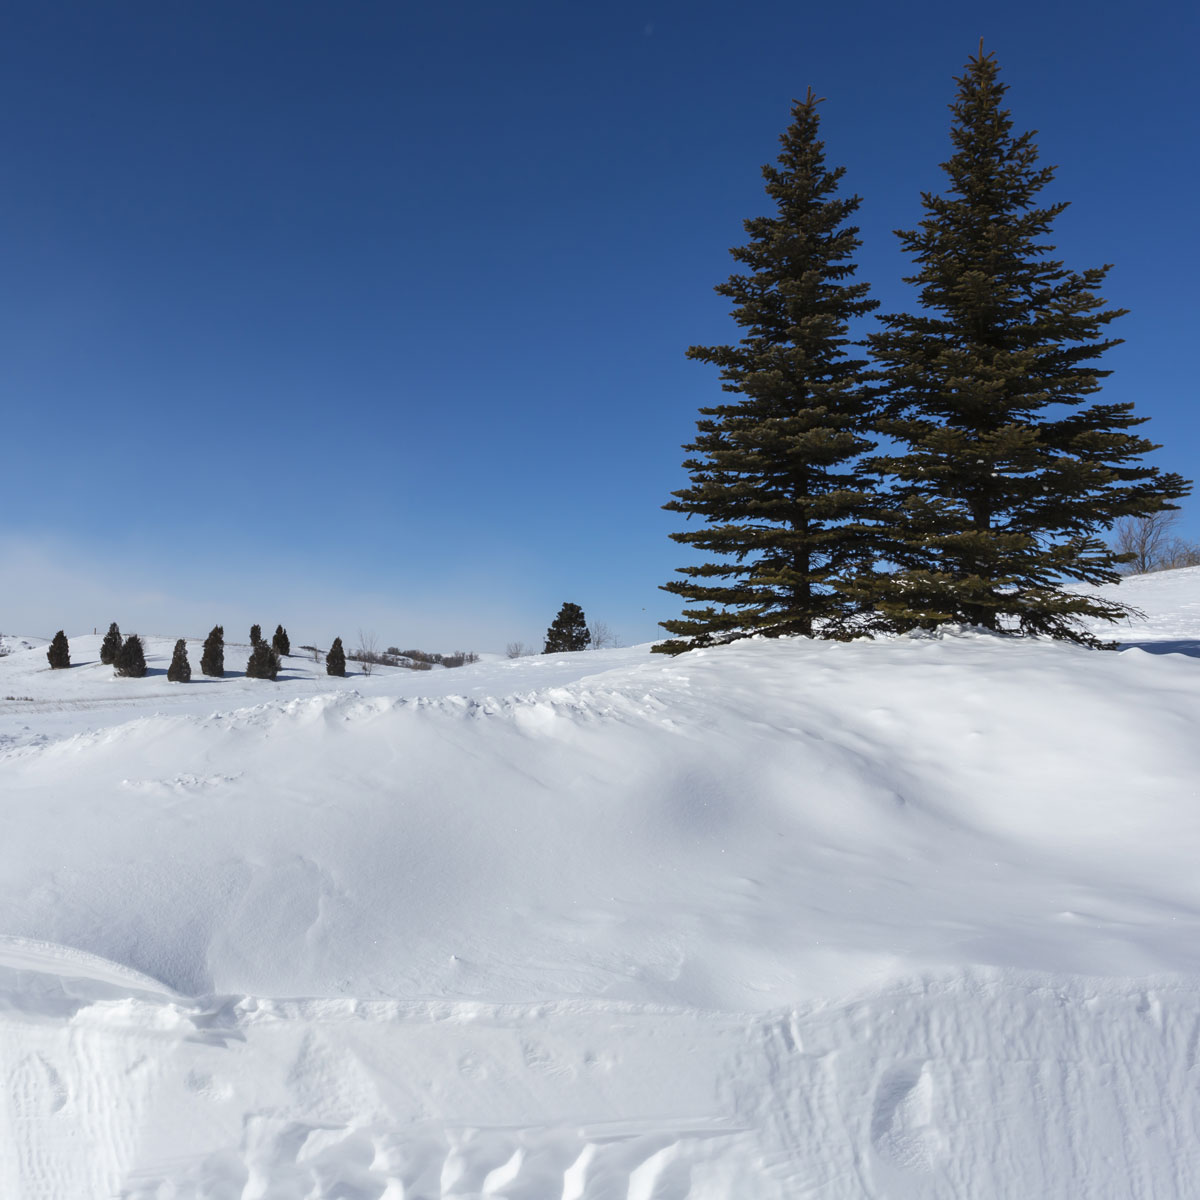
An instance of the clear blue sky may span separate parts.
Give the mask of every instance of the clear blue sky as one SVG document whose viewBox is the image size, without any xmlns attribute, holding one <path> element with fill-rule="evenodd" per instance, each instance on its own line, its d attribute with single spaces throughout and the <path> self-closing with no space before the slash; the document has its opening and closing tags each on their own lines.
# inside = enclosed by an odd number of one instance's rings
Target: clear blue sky
<svg viewBox="0 0 1200 1200">
<path fill-rule="evenodd" d="M 501 650 L 508 639 L 538 640 L 563 599 L 576 601 L 631 642 L 652 638 L 678 603 L 657 588 L 687 556 L 667 538 L 677 519 L 659 507 L 683 481 L 680 445 L 691 437 L 697 408 L 720 394 L 715 370 L 684 359 L 686 346 L 737 337 L 715 285 L 729 274 L 743 219 L 767 210 L 759 173 L 808 84 L 821 94 L 828 158 L 863 197 L 861 271 L 887 311 L 913 304 L 894 230 L 918 220 L 920 189 L 941 189 L 954 77 L 983 36 L 999 58 L 1017 126 L 1038 129 L 1043 161 L 1060 166 L 1047 198 L 1072 201 L 1054 240 L 1072 268 L 1113 262 L 1106 298 L 1128 309 L 1104 398 L 1135 401 L 1162 449 L 1153 461 L 1194 478 L 1200 434 L 1195 385 L 1197 139 L 1194 4 L 1070 3 L 604 3 L 155 3 L 8 5 L 0 23 L 0 356 L 4 449 L 0 489 L 0 630 L 43 634 L 107 624 L 171 634 L 283 621 L 296 641 L 373 629 L 384 643 Z"/>
</svg>

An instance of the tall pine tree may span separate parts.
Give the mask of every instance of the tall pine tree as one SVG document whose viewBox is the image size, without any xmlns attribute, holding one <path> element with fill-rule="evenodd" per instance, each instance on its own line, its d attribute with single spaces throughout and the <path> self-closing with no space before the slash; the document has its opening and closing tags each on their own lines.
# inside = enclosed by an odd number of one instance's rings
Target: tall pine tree
<svg viewBox="0 0 1200 1200">
<path fill-rule="evenodd" d="M 1065 585 L 1115 583 L 1119 558 L 1096 534 L 1120 517 L 1155 513 L 1191 490 L 1182 477 L 1146 467 L 1137 460 L 1157 446 L 1128 431 L 1142 423 L 1129 404 L 1084 403 L 1110 372 L 1097 369 L 1094 360 L 1120 340 L 1108 337 L 1108 327 L 1124 310 L 1107 309 L 1097 293 L 1108 267 L 1072 272 L 1051 257 L 1046 237 L 1066 203 L 1038 204 L 1039 193 L 1052 179 L 1055 168 L 1038 166 L 1033 133 L 1014 134 L 994 56 L 983 52 L 982 44 L 957 83 L 945 195 L 923 194 L 924 217 L 918 229 L 897 233 L 916 265 L 921 311 L 883 317 L 884 331 L 869 338 L 887 383 L 879 430 L 898 444 L 875 464 L 896 479 L 892 522 L 897 544 L 890 553 L 895 569 L 867 577 L 860 592 L 899 629 L 956 622 L 1098 644 L 1079 622 L 1084 618 L 1119 619 L 1127 609 L 1119 603 L 1066 589 Z"/>
<path fill-rule="evenodd" d="M 739 399 L 704 409 L 685 466 L 692 479 L 664 508 L 702 519 L 704 527 L 671 534 L 673 539 L 714 557 L 678 571 L 683 577 L 663 586 L 691 606 L 681 618 L 661 623 L 675 637 L 653 647 L 668 654 L 754 634 L 842 636 L 847 632 L 855 605 L 840 589 L 843 582 L 861 573 L 872 555 L 868 523 L 873 491 L 860 457 L 870 448 L 871 396 L 864 382 L 865 361 L 848 357 L 849 323 L 875 308 L 866 283 L 852 283 L 859 230 L 845 222 L 859 207 L 860 197 L 837 195 L 845 168 L 827 168 L 819 132 L 818 100 L 809 89 L 805 100 L 794 103 L 777 164 L 761 168 L 776 213 L 744 222 L 750 241 L 730 253 L 748 269 L 715 289 L 733 301 L 732 317 L 746 333 L 737 345 L 689 348 L 689 357 L 720 367 L 724 389 Z"/>
</svg>

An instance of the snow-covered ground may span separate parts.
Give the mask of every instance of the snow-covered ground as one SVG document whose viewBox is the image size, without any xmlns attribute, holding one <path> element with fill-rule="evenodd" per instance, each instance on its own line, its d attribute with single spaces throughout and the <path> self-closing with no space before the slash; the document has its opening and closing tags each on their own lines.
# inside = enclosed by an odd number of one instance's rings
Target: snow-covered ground
<svg viewBox="0 0 1200 1200">
<path fill-rule="evenodd" d="M 0 1197 L 362 1200 L 489 1196 L 525 1200 L 717 1200 L 721 1198 L 1193 1197 L 1200 1168 L 1200 568 L 1129 580 L 1117 594 L 1148 614 L 1115 634 L 1131 647 L 1115 654 L 958 632 L 869 643 L 749 642 L 666 661 L 641 648 L 329 679 L 312 660 L 290 656 L 276 684 L 240 676 L 249 647 L 228 647 L 229 678 L 195 678 L 185 686 L 165 681 L 172 639 L 149 639 L 149 677 L 118 680 L 98 662 L 99 637 L 71 637 L 73 668 L 51 673 L 38 639 L 7 639 L 0 680 Z"/>
</svg>

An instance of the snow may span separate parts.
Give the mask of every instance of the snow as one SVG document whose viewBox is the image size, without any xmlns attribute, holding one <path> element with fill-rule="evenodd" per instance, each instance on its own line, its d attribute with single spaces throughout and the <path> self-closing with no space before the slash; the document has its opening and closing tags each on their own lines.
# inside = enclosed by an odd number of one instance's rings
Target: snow
<svg viewBox="0 0 1200 1200">
<path fill-rule="evenodd" d="M 273 684 L 240 675 L 249 647 L 227 647 L 228 678 L 194 676 L 186 686 L 165 681 L 173 638 L 149 638 L 147 679 L 118 679 L 98 662 L 99 636 L 71 637 L 72 669 L 50 672 L 43 638 L 5 639 L 0 690 L 0 1195 L 18 1197 L 388 1198 L 503 1196 L 519 1200 L 715 1200 L 719 1197 L 1186 1197 L 1200 1172 L 1200 874 L 1194 867 L 1200 829 L 1200 568 L 1128 580 L 1116 594 L 1147 614 L 1116 634 L 1128 648 L 1115 654 L 960 630 L 863 644 L 753 641 L 665 660 L 642 647 L 335 679 L 296 654 Z"/>
</svg>

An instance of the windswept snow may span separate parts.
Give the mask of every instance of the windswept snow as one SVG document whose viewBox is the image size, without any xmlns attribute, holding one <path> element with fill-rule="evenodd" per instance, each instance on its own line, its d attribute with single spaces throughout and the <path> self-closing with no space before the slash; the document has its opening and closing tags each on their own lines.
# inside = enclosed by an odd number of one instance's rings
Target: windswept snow
<svg viewBox="0 0 1200 1200">
<path fill-rule="evenodd" d="M 664 661 L 645 647 L 332 680 L 293 656 L 276 684 L 240 677 L 167 684 L 171 639 L 150 639 L 148 679 L 117 679 L 96 661 L 99 637 L 72 638 L 72 670 L 51 673 L 37 641 L 0 659 L 0 1060 L 0 1195 L 20 1197 L 511 1197 L 515 1200 L 701 1200 L 720 1197 L 1186 1197 L 1200 1173 L 1200 873 L 1194 868 L 1200 832 L 1200 569 L 1129 580 L 1118 594 L 1147 612 L 1116 655 L 959 631 L 871 643 L 749 642 Z"/>
</svg>

